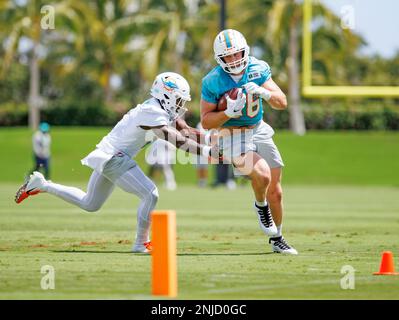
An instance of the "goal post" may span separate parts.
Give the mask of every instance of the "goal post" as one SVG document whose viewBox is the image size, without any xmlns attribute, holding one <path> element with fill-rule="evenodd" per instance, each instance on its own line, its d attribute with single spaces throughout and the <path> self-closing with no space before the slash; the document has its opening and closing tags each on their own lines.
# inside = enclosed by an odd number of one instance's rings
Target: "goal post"
<svg viewBox="0 0 399 320">
<path fill-rule="evenodd" d="M 312 85 L 312 32 L 311 28 L 312 16 L 312 4 L 313 0 L 304 0 L 303 7 L 303 45 L 302 68 L 302 93 L 304 97 L 312 98 L 325 97 L 399 97 L 399 86 L 320 86 L 316 86 Z"/>
</svg>

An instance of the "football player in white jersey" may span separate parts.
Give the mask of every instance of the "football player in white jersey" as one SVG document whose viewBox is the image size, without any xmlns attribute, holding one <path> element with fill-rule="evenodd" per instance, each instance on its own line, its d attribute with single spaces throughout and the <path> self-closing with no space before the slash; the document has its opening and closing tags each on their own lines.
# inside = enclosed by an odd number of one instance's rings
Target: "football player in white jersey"
<svg viewBox="0 0 399 320">
<path fill-rule="evenodd" d="M 240 173 L 250 177 L 255 197 L 254 208 L 258 218 L 261 229 L 268 236 L 274 252 L 297 255 L 296 249 L 289 245 L 282 235 L 282 220 L 283 212 L 281 179 L 283 163 L 280 153 L 272 138 L 274 131 L 263 119 L 262 99 L 266 101 L 275 109 L 282 110 L 287 107 L 287 100 L 285 95 L 271 77 L 271 69 L 266 62 L 249 55 L 249 47 L 243 35 L 236 30 L 229 29 L 219 32 L 214 41 L 214 54 L 218 65 L 203 78 L 202 83 L 201 106 L 201 123 L 205 129 L 218 129 L 220 137 L 219 143 L 224 159 L 229 159 Z M 238 87 L 239 93 L 236 100 L 227 98 L 227 109 L 223 111 L 217 111 L 218 101 L 224 93 Z"/>
<path fill-rule="evenodd" d="M 19 189 L 16 194 L 15 200 L 18 204 L 30 196 L 45 192 L 53 195 L 90 212 L 99 210 L 116 186 L 139 197 L 141 201 L 137 211 L 137 230 L 132 252 L 148 253 L 152 250 L 149 236 L 150 224 L 150 214 L 156 205 L 158 198 L 158 190 L 154 183 L 146 176 L 133 159 L 144 146 L 149 143 L 148 136 L 154 136 L 169 141 L 177 147 L 195 154 L 207 156 L 218 154 L 217 146 L 212 147 L 198 143 L 204 140 L 198 130 L 190 127 L 180 117 L 187 110 L 184 106 L 186 102 L 191 100 L 189 84 L 181 75 L 171 72 L 158 74 L 151 88 L 151 98 L 129 111 L 117 124 L 97 145 L 94 151 L 81 160 L 82 164 L 88 166 L 93 169 L 86 192 L 74 187 L 65 186 L 46 180 L 42 174 L 36 171 L 29 178 Z"/>
</svg>

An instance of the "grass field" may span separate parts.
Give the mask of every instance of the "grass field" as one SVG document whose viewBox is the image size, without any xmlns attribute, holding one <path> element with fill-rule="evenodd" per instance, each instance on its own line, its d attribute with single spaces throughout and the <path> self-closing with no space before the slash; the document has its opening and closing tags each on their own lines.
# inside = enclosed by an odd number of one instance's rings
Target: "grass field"
<svg viewBox="0 0 399 320">
<path fill-rule="evenodd" d="M 371 275 L 379 269 L 380 255 L 383 250 L 392 250 L 396 258 L 396 268 L 399 269 L 399 205 L 398 188 L 391 187 L 307 186 L 286 186 L 285 204 L 286 216 L 284 227 L 285 238 L 301 252 L 298 256 L 284 256 L 271 253 L 271 249 L 259 228 L 251 204 L 252 196 L 248 186 L 231 191 L 216 189 L 201 190 L 188 186 L 180 187 L 175 193 L 160 189 L 161 198 L 157 208 L 177 210 L 178 228 L 178 259 L 179 299 L 399 299 L 399 277 Z M 130 254 L 131 242 L 134 236 L 137 200 L 117 189 L 99 213 L 86 213 L 47 194 L 33 197 L 20 205 L 13 204 L 11 199 L 18 183 L 1 183 L 0 191 L 0 299 L 150 299 L 150 256 Z M 354 290 L 340 289 L 341 269 L 345 264 L 356 268 L 356 286 Z M 40 287 L 41 275 L 40 270 L 43 265 L 52 265 L 55 269 L 55 290 L 44 291 Z"/>
<path fill-rule="evenodd" d="M 399 186 L 399 132 L 310 132 L 304 137 L 296 136 L 288 132 L 278 131 L 274 137 L 285 162 L 284 179 L 284 184 L 319 185 L 366 185 Z M 52 131 L 53 144 L 52 149 L 52 179 L 59 182 L 72 181 L 87 181 L 91 171 L 80 164 L 80 160 L 89 153 L 107 132 L 110 128 L 59 128 L 55 127 Z M 20 182 L 28 171 L 33 165 L 31 146 L 31 132 L 25 128 L 1 128 L 0 133 L 0 150 L 5 150 L 4 155 L 0 159 L 0 167 L 5 169 L 0 171 L 0 182 Z M 195 168 L 191 165 L 176 164 L 175 168 L 177 183 L 193 183 L 195 179 Z M 144 161 L 144 152 L 140 152 L 137 160 L 145 171 L 147 166 Z"/>
<path fill-rule="evenodd" d="M 390 250 L 395 254 L 397 270 L 399 265 L 399 132 L 310 132 L 304 137 L 295 136 L 287 132 L 279 132 L 274 136 L 286 163 L 284 171 L 285 203 L 284 236 L 300 253 L 297 257 L 272 254 L 270 246 L 258 227 L 255 215 L 251 208 L 253 197 L 248 185 L 232 191 L 224 189 L 198 189 L 194 187 L 195 169 L 190 165 L 175 165 L 175 171 L 179 187 L 175 193 L 161 189 L 157 209 L 173 209 L 177 211 L 178 239 L 179 299 L 399 299 L 399 277 L 373 276 L 371 272 L 378 271 L 382 251 Z M 117 189 L 99 213 L 87 213 L 47 194 L 33 197 L 20 205 L 13 203 L 13 196 L 27 171 L 32 165 L 30 140 L 31 132 L 23 128 L 0 129 L 0 149 L 5 151 L 0 160 L 0 245 L 0 299 L 152 299 L 150 279 L 150 256 L 130 254 L 130 250 L 135 232 L 137 199 Z M 108 128 L 52 128 L 53 142 L 52 179 L 57 182 L 80 186 L 84 189 L 91 170 L 80 165 L 80 159 L 90 151 L 106 132 Z M 55 290 L 44 291 L 40 288 L 41 268 L 45 265 L 52 265 L 56 271 Z M 344 290 L 340 288 L 341 269 L 345 264 L 355 267 L 356 290 Z M 143 151 L 138 157 L 138 162 L 146 170 Z"/>
</svg>

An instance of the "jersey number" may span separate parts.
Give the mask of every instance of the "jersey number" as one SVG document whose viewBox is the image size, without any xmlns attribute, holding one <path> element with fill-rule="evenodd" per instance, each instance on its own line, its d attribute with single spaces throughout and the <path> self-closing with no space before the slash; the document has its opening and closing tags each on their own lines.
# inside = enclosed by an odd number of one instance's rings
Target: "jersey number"
<svg viewBox="0 0 399 320">
<path fill-rule="evenodd" d="M 260 109 L 260 101 L 259 96 L 247 93 L 247 116 L 251 118 L 254 118 L 258 113 Z"/>
</svg>

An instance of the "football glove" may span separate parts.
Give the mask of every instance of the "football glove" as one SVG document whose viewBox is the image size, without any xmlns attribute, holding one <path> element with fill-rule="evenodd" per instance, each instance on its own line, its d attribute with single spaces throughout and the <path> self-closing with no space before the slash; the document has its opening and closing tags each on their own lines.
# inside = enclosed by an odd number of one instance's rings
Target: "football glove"
<svg viewBox="0 0 399 320">
<path fill-rule="evenodd" d="M 229 96 L 226 96 L 227 105 L 227 109 L 223 112 L 230 118 L 237 118 L 241 116 L 242 116 L 242 110 L 245 106 L 246 100 L 246 96 L 240 88 L 236 100 L 231 99 Z"/>
<path fill-rule="evenodd" d="M 264 100 L 269 101 L 271 97 L 271 91 L 270 91 L 265 88 L 260 86 L 253 82 L 249 82 L 242 86 L 245 88 L 246 92 L 252 94 L 257 95 L 263 98 Z"/>
</svg>

